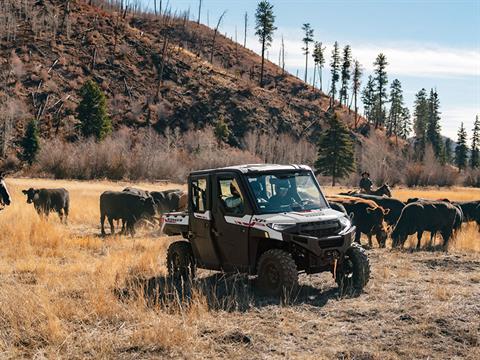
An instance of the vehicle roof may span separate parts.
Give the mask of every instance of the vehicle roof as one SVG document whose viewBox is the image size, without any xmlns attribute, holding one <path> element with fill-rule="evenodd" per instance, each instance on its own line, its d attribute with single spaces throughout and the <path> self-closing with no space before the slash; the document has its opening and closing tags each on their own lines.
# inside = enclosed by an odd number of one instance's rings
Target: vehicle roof
<svg viewBox="0 0 480 360">
<path fill-rule="evenodd" d="M 256 173 L 278 171 L 284 171 L 307 170 L 311 170 L 310 166 L 304 165 L 300 165 L 292 164 L 288 165 L 270 164 L 246 164 L 242 165 L 232 166 L 213 169 L 209 169 L 196 171 L 192 172 L 191 175 L 196 175 L 212 173 L 228 171 L 240 172 L 244 174 L 251 173 Z"/>
</svg>

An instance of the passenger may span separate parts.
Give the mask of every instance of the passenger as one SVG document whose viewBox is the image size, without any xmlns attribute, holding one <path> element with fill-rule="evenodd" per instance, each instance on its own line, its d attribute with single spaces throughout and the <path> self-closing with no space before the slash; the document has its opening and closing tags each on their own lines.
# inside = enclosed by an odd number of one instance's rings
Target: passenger
<svg viewBox="0 0 480 360">
<path fill-rule="evenodd" d="M 242 214 L 244 211 L 243 201 L 239 191 L 233 181 L 230 184 L 230 190 L 231 196 L 226 199 L 225 200 L 225 204 L 227 208 L 228 211 L 235 214 Z"/>
<path fill-rule="evenodd" d="M 262 184 L 257 180 L 255 180 L 250 183 L 252 191 L 253 191 L 256 201 L 258 204 L 262 204 L 267 203 L 266 197 L 264 193 Z"/>
</svg>

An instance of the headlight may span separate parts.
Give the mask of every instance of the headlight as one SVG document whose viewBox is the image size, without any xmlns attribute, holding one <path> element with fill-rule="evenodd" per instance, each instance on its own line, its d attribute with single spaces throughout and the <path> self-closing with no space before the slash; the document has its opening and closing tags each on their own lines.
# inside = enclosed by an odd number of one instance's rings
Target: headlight
<svg viewBox="0 0 480 360">
<path fill-rule="evenodd" d="M 295 223 L 270 223 L 266 225 L 274 230 L 278 231 L 282 231 L 288 228 L 295 226 Z"/>
<path fill-rule="evenodd" d="M 344 216 L 340 218 L 339 219 L 339 220 L 342 230 L 347 229 L 351 227 L 351 222 L 349 218 L 345 216 Z"/>
</svg>

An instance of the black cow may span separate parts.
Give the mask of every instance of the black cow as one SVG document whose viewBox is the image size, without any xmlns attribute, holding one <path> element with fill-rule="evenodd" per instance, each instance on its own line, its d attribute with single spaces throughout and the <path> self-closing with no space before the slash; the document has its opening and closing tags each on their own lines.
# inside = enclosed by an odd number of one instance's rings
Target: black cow
<svg viewBox="0 0 480 360">
<path fill-rule="evenodd" d="M 153 198 L 157 207 L 159 213 L 162 214 L 168 212 L 185 210 L 187 206 L 187 193 L 181 190 L 169 190 L 165 191 L 159 191 L 161 192 L 153 191 L 149 193 Z"/>
<path fill-rule="evenodd" d="M 4 180 L 2 176 L 0 174 L 0 206 L 2 206 L 2 208 L 0 208 L 0 210 L 4 208 L 3 207 L 7 206 L 11 204 L 11 198 Z"/>
<path fill-rule="evenodd" d="M 371 237 L 374 233 L 380 246 L 381 247 L 385 247 L 386 240 L 388 236 L 388 230 L 385 225 L 384 221 L 384 217 L 389 213 L 389 209 L 384 209 L 376 204 L 376 203 L 370 200 L 346 196 L 329 196 L 327 198 L 330 204 L 335 203 L 340 204 L 345 208 L 347 213 L 349 214 L 353 213 L 353 222 L 357 229 L 355 241 L 360 244 L 361 232 L 367 235 L 370 247 L 372 245 Z"/>
<path fill-rule="evenodd" d="M 130 193 L 131 192 L 122 192 L 106 191 L 100 195 L 101 233 L 102 235 L 106 235 L 104 227 L 105 218 L 108 218 L 111 230 L 111 234 L 113 235 L 115 231 L 113 221 L 116 220 L 121 220 L 126 226 L 126 232 L 131 234 L 133 236 L 135 233 L 134 226 L 137 221 L 143 217 L 151 217 L 155 216 L 155 205 L 153 199 L 150 197 L 145 197 Z"/>
<path fill-rule="evenodd" d="M 22 191 L 27 197 L 27 203 L 33 203 L 36 210 L 39 215 L 48 217 L 50 212 L 57 212 L 61 221 L 67 223 L 69 212 L 69 204 L 70 202 L 69 193 L 65 188 L 51 189 L 43 189 L 45 188 L 38 189 L 31 188 Z"/>
<path fill-rule="evenodd" d="M 376 204 L 384 209 L 389 209 L 389 213 L 385 215 L 385 221 L 390 225 L 395 225 L 399 218 L 402 211 L 406 204 L 403 202 L 397 199 L 381 196 L 362 194 L 353 194 L 349 196 L 351 196 L 360 198 L 374 201 Z"/>
<path fill-rule="evenodd" d="M 148 191 L 141 189 L 131 187 L 127 187 L 122 191 L 145 197 L 152 197 L 154 201 L 157 208 L 158 213 L 162 214 L 168 212 L 183 210 L 186 208 L 186 199 L 186 193 L 179 189 L 173 189 L 161 191 Z"/>
<path fill-rule="evenodd" d="M 451 203 L 457 206 L 457 205 L 462 209 L 463 215 L 463 220 L 464 222 L 468 222 L 475 221 L 480 227 L 480 201 L 455 201 Z"/>
<path fill-rule="evenodd" d="M 417 233 L 417 249 L 420 248 L 421 238 L 424 231 L 431 232 L 431 241 L 436 232 L 440 232 L 444 241 L 444 249 L 447 250 L 449 240 L 452 235 L 458 213 L 456 207 L 450 203 L 443 201 L 420 200 L 410 203 L 405 206 L 397 223 L 392 233 L 393 247 L 403 246 L 408 236 Z"/>
</svg>

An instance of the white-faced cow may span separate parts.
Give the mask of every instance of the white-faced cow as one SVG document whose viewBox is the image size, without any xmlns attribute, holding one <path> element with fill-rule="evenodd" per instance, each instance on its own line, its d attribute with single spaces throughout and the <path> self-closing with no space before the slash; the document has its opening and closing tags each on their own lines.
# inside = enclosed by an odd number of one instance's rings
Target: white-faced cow
<svg viewBox="0 0 480 360">
<path fill-rule="evenodd" d="M 6 206 L 10 205 L 11 203 L 11 198 L 4 180 L 3 178 L 4 177 L 0 175 L 0 210 L 1 210 Z"/>
<path fill-rule="evenodd" d="M 57 212 L 61 221 L 67 223 L 69 212 L 69 193 L 65 188 L 51 189 L 39 189 L 29 188 L 31 189 L 21 191 L 27 196 L 27 203 L 33 203 L 36 210 L 39 215 L 48 217 L 50 212 Z"/>
</svg>

